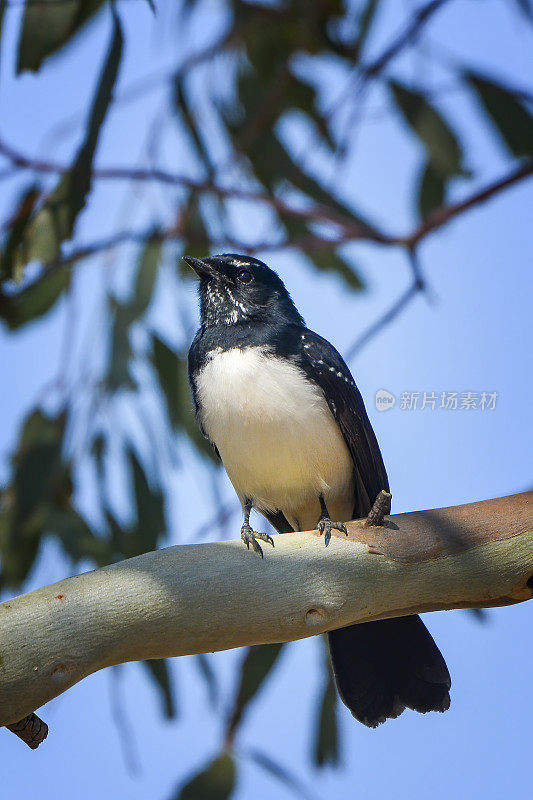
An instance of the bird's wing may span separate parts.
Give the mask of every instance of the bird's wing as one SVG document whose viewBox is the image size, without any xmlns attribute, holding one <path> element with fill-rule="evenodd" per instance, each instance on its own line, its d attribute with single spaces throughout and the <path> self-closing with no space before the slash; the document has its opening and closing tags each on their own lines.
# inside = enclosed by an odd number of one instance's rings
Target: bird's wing
<svg viewBox="0 0 533 800">
<path fill-rule="evenodd" d="M 200 366 L 201 361 L 200 352 L 200 340 L 201 330 L 196 335 L 191 345 L 188 355 L 188 375 L 196 420 L 201 433 L 210 443 L 219 459 L 221 458 L 217 446 L 208 436 L 201 422 L 199 415 L 199 406 L 198 399 L 194 377 Z"/>
<path fill-rule="evenodd" d="M 333 346 L 326 340 L 317 334 L 306 329 L 300 329 L 298 334 L 297 363 L 302 368 L 309 380 L 319 385 L 324 393 L 328 405 L 342 432 L 356 469 L 356 495 L 354 499 L 354 517 L 366 516 L 380 491 L 389 490 L 388 479 L 378 443 L 366 412 L 362 397 L 344 360 Z"/>
</svg>

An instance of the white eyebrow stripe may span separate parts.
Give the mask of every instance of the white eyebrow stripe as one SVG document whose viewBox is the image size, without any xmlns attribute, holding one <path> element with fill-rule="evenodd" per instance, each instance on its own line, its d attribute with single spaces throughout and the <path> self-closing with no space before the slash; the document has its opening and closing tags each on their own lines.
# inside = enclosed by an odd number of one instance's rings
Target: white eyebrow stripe
<svg viewBox="0 0 533 800">
<path fill-rule="evenodd" d="M 237 266 L 249 266 L 249 262 L 236 259 L 233 259 L 232 261 L 232 265 Z"/>
</svg>

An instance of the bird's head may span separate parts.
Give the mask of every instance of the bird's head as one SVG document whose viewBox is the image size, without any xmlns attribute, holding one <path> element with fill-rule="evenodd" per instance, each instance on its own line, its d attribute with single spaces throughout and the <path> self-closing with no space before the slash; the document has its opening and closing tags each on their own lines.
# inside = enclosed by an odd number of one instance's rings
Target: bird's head
<svg viewBox="0 0 533 800">
<path fill-rule="evenodd" d="M 200 259 L 189 256 L 183 256 L 186 262 L 200 278 L 199 285 L 202 325 L 223 325 L 240 324 L 246 322 L 290 322 L 303 325 L 303 321 L 282 281 L 277 274 L 262 262 L 249 256 L 233 254 L 223 254 Z"/>
</svg>

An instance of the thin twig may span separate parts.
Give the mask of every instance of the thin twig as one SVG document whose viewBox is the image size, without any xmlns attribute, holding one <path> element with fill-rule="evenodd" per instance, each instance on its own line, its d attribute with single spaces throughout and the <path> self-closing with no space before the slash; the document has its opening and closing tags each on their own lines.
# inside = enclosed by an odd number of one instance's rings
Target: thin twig
<svg viewBox="0 0 533 800">
<path fill-rule="evenodd" d="M 396 243 L 402 243 L 410 248 L 414 248 L 429 233 L 438 229 L 463 212 L 483 203 L 504 189 L 524 179 L 533 175 L 533 160 L 528 160 L 505 176 L 489 184 L 465 199 L 456 203 L 442 206 L 429 215 L 411 234 Z"/>
<path fill-rule="evenodd" d="M 423 28 L 437 11 L 450 0 L 432 0 L 427 4 L 419 9 L 408 21 L 404 28 L 384 51 L 374 59 L 366 64 L 355 66 L 347 83 L 330 106 L 324 111 L 324 118 L 329 119 L 343 104 L 346 99 L 352 98 L 352 102 L 359 104 L 361 95 L 367 83 L 372 79 L 378 76 L 383 70 L 403 49 L 414 41 L 420 34 Z M 355 81 L 358 85 L 357 90 L 353 91 Z"/>
<path fill-rule="evenodd" d="M 373 338 L 394 320 L 412 301 L 419 293 L 426 292 L 426 285 L 417 251 L 413 246 L 407 251 L 412 279 L 410 285 L 387 311 L 380 316 L 351 346 L 348 350 L 345 356 L 346 360 L 350 360 Z"/>
<path fill-rule="evenodd" d="M 412 43 L 420 34 L 422 29 L 430 20 L 432 16 L 450 0 L 433 0 L 419 9 L 411 18 L 404 29 L 381 55 L 362 68 L 362 74 L 367 78 L 373 77 L 382 72 L 385 67 L 408 45 Z"/>
<path fill-rule="evenodd" d="M 349 361 L 354 358 L 365 345 L 377 334 L 401 314 L 401 313 L 420 292 L 420 288 L 413 282 L 399 297 L 385 313 L 384 313 L 350 346 L 345 354 L 345 359 Z"/>
<path fill-rule="evenodd" d="M 362 239 L 384 243 L 390 243 L 387 236 L 383 234 L 375 227 L 343 215 L 323 204 L 316 203 L 306 209 L 296 208 L 275 195 L 245 190 L 238 187 L 222 187 L 209 180 L 196 180 L 187 176 L 170 173 L 160 169 L 144 169 L 116 167 L 92 169 L 93 179 L 111 179 L 141 181 L 157 181 L 165 184 L 184 187 L 192 192 L 212 194 L 224 199 L 235 199 L 267 204 L 281 214 L 309 222 L 332 223 L 351 235 L 351 239 Z M 0 153 L 12 163 L 21 168 L 49 174 L 63 174 L 68 168 L 64 165 L 39 159 L 33 159 L 19 152 L 0 139 Z"/>
<path fill-rule="evenodd" d="M 115 167 L 93 169 L 94 179 L 113 179 L 155 181 L 186 188 L 197 193 L 213 194 L 224 199 L 236 199 L 266 204 L 282 215 L 300 219 L 312 223 L 333 224 L 342 230 L 341 239 L 326 240 L 312 234 L 307 241 L 316 244 L 321 241 L 324 246 L 335 247 L 346 241 L 364 240 L 391 246 L 401 245 L 413 250 L 420 241 L 430 233 L 438 229 L 463 212 L 486 201 L 504 189 L 524 179 L 533 175 L 533 160 L 528 160 L 500 179 L 475 192 L 464 200 L 440 207 L 410 233 L 406 235 L 396 235 L 384 232 L 374 226 L 343 215 L 323 204 L 315 203 L 306 209 L 296 208 L 280 198 L 274 195 L 242 189 L 238 187 L 222 187 L 208 180 L 197 180 L 158 169 L 142 169 Z M 17 151 L 0 139 L 0 154 L 19 167 L 45 173 L 62 174 L 67 168 L 63 165 L 29 158 Z M 101 249 L 118 245 L 125 241 L 140 240 L 145 235 L 141 232 L 122 232 L 102 243 L 101 247 L 89 246 L 87 256 Z M 267 249 L 282 249 L 295 243 L 279 243 L 265 245 Z M 168 229 L 168 238 L 175 238 L 176 232 L 172 229 Z M 76 256 L 74 260 L 84 257 L 84 253 Z M 259 245 L 247 250 L 260 250 Z"/>
</svg>

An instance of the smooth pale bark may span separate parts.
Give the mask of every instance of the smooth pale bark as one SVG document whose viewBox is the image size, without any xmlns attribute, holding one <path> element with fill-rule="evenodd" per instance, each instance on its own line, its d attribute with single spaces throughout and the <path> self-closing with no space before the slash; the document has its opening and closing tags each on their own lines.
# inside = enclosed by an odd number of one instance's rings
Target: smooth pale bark
<svg viewBox="0 0 533 800">
<path fill-rule="evenodd" d="M 317 532 L 290 534 L 275 537 L 275 549 L 263 543 L 264 560 L 245 548 L 241 541 L 171 547 L 65 580 L 0 604 L 0 726 L 16 722 L 94 671 L 122 662 L 221 650 L 238 646 L 298 639 L 350 624 L 411 613 L 458 608 L 504 605 L 532 598 L 533 582 L 533 492 L 458 507 L 390 516 L 384 527 L 366 527 L 359 521 L 348 523 L 349 536 L 335 535 L 327 549 Z"/>
</svg>

